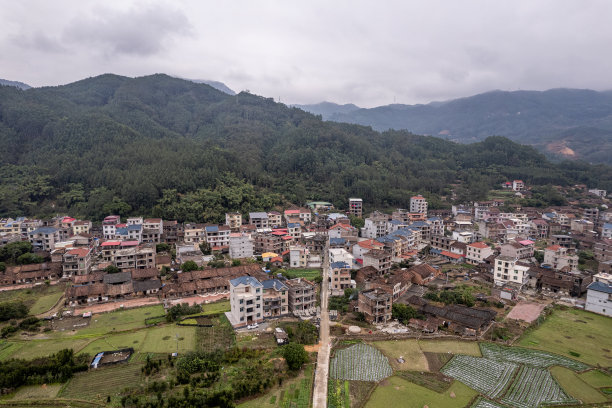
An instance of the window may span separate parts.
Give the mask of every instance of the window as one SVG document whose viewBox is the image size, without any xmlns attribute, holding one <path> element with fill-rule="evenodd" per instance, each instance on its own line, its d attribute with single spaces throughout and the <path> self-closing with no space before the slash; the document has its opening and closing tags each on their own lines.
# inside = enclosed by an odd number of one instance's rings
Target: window
<svg viewBox="0 0 612 408">
<path fill-rule="evenodd" d="M 240 312 L 243 312 L 244 311 L 244 307 L 241 307 L 240 310 Z"/>
</svg>

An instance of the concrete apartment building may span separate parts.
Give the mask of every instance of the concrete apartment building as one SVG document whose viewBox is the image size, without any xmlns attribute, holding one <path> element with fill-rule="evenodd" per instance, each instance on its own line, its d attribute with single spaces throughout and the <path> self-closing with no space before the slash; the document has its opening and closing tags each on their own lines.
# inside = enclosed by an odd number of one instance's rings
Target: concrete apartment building
<svg viewBox="0 0 612 408">
<path fill-rule="evenodd" d="M 150 218 L 144 220 L 142 224 L 142 242 L 149 243 L 161 243 L 162 235 L 164 231 L 163 226 L 163 220 L 160 218 Z"/>
<path fill-rule="evenodd" d="M 291 246 L 289 252 L 290 250 L 290 266 L 293 268 L 302 268 L 307 267 L 310 256 L 310 251 L 306 247 L 300 246 Z"/>
<path fill-rule="evenodd" d="M 494 253 L 494 250 L 487 245 L 486 243 L 482 242 L 475 242 L 467 245 L 466 256 L 466 262 L 473 265 L 477 265 L 485 260 L 484 259 L 490 256 Z"/>
<path fill-rule="evenodd" d="M 73 235 L 88 234 L 89 234 L 91 229 L 92 225 L 91 221 L 84 220 L 86 221 L 75 221 L 72 225 L 72 229 Z"/>
<path fill-rule="evenodd" d="M 45 251 L 49 252 L 55 249 L 55 244 L 61 241 L 60 233 L 58 229 L 53 227 L 40 227 L 28 233 L 28 238 L 33 247 L 33 250 L 37 251 Z"/>
<path fill-rule="evenodd" d="M 367 322 L 372 324 L 381 323 L 385 323 L 391 320 L 392 316 L 392 299 L 390 294 L 380 288 L 376 288 L 360 292 L 358 296 L 358 308 L 360 312 L 364 314 Z"/>
<path fill-rule="evenodd" d="M 253 225 L 258 229 L 265 229 L 270 228 L 268 214 L 265 212 L 251 212 L 253 213 L 249 213 L 249 223 Z"/>
<path fill-rule="evenodd" d="M 254 253 L 254 246 L 253 241 L 249 235 L 244 233 L 231 233 L 229 237 L 229 252 L 230 258 L 235 259 L 248 258 L 252 258 Z"/>
<path fill-rule="evenodd" d="M 330 288 L 334 291 L 342 291 L 345 289 L 354 287 L 351 282 L 351 270 L 350 266 L 346 263 L 342 262 L 335 262 L 330 264 Z"/>
<path fill-rule="evenodd" d="M 184 229 L 184 242 L 188 244 L 198 244 L 206 241 L 206 237 L 205 226 L 204 224 L 185 224 Z"/>
<path fill-rule="evenodd" d="M 428 206 L 428 204 L 425 198 L 421 195 L 417 195 L 410 198 L 410 212 L 412 213 L 416 213 L 427 214 Z"/>
<path fill-rule="evenodd" d="M 566 269 L 569 271 L 573 271 L 577 270 L 578 264 L 578 255 L 571 255 L 568 253 L 568 249 L 558 245 L 553 245 L 548 247 L 544 251 L 544 257 L 543 264 L 550 265 L 553 269 L 558 270 Z"/>
<path fill-rule="evenodd" d="M 259 323 L 263 321 L 263 285 L 256 278 L 248 276 L 241 277 L 230 280 L 230 300 L 231 312 L 229 313 L 230 321 L 233 327 L 242 327 L 254 323 Z"/>
<path fill-rule="evenodd" d="M 362 229 L 362 237 L 375 239 L 383 236 L 388 234 L 389 224 L 388 219 L 388 215 L 376 211 L 371 213 L 369 217 L 364 220 L 364 226 Z"/>
<path fill-rule="evenodd" d="M 71 277 L 77 275 L 85 275 L 89 273 L 91 269 L 91 258 L 92 252 L 90 248 L 74 248 L 66 251 L 62 257 L 62 269 L 64 277 Z"/>
<path fill-rule="evenodd" d="M 105 217 L 102 223 L 103 235 L 105 239 L 113 239 L 116 233 L 116 225 L 120 223 L 120 216 L 116 215 L 111 215 L 106 217 Z"/>
<path fill-rule="evenodd" d="M 270 318 L 281 317 L 289 314 L 289 288 L 277 279 L 271 279 L 262 282 L 263 288 L 263 312 L 265 318 Z"/>
<path fill-rule="evenodd" d="M 288 300 L 289 298 L 289 311 L 294 312 L 304 311 L 316 308 L 315 284 L 307 280 L 300 278 L 294 278 L 296 279 L 291 279 L 284 282 L 289 289 Z"/>
<path fill-rule="evenodd" d="M 371 250 L 363 254 L 363 267 L 371 266 L 377 269 L 381 275 L 383 275 L 389 272 L 391 267 L 392 259 L 392 255 L 386 251 L 380 250 Z"/>
<path fill-rule="evenodd" d="M 593 276 L 593 281 L 587 288 L 587 298 L 585 306 L 585 310 L 612 317 L 612 275 L 607 273 L 599 273 Z"/>
<path fill-rule="evenodd" d="M 231 231 L 230 227 L 225 225 L 220 226 L 214 225 L 209 225 L 204 228 L 206 239 L 206 241 L 212 250 L 217 251 L 221 251 L 228 250 L 229 246 L 229 239 Z"/>
<path fill-rule="evenodd" d="M 225 220 L 225 225 L 226 225 L 234 232 L 240 231 L 239 230 L 242 225 L 242 217 L 241 213 L 235 212 L 225 213 L 226 222 Z"/>
<path fill-rule="evenodd" d="M 116 267 L 120 269 L 147 269 L 156 267 L 155 260 L 156 251 L 152 244 L 145 244 L 145 245 L 116 250 L 113 257 L 111 258 Z"/>
<path fill-rule="evenodd" d="M 356 217 L 361 218 L 363 214 L 363 200 L 360 198 L 349 198 L 349 214 Z"/>
<path fill-rule="evenodd" d="M 498 256 L 495 260 L 495 264 L 493 272 L 495 284 L 500 286 L 510 282 L 522 285 L 527 283 L 529 277 L 527 273 L 530 267 L 528 265 L 522 264 L 515 258 L 504 256 Z"/>
<path fill-rule="evenodd" d="M 281 227 L 283 224 L 283 217 L 281 213 L 277 211 L 269 211 L 268 213 L 267 211 L 268 220 L 268 224 L 270 228 L 277 227 Z"/>
</svg>

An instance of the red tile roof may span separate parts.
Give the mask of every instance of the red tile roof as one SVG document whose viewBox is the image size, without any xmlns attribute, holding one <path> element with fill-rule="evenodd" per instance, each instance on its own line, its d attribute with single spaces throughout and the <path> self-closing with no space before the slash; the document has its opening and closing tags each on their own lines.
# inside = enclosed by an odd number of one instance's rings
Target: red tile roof
<svg viewBox="0 0 612 408">
<path fill-rule="evenodd" d="M 560 249 L 562 247 L 559 245 L 553 245 L 546 248 L 548 250 L 556 251 Z"/>
<path fill-rule="evenodd" d="M 442 250 L 441 255 L 444 256 L 455 259 L 459 259 L 464 257 L 463 255 L 452 253 L 447 251 L 443 251 Z"/>
<path fill-rule="evenodd" d="M 482 242 L 475 242 L 473 243 L 468 245 L 468 246 L 478 248 L 484 249 L 489 247 L 486 243 Z"/>
<path fill-rule="evenodd" d="M 89 249 L 85 248 L 74 248 L 76 249 L 72 249 L 66 253 L 70 255 L 75 255 L 79 257 L 84 257 L 88 255 L 90 251 Z"/>
</svg>

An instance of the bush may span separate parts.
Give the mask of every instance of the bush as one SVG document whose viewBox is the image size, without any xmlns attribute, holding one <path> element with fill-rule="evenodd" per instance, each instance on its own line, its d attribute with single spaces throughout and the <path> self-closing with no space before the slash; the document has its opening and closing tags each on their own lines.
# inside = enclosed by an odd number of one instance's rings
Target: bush
<svg viewBox="0 0 612 408">
<path fill-rule="evenodd" d="M 178 320 L 182 316 L 194 314 L 202 312 L 202 306 L 197 304 L 192 306 L 186 303 L 182 303 L 171 307 L 167 312 L 166 319 L 169 323 Z"/>
<path fill-rule="evenodd" d="M 187 272 L 200 269 L 199 268 L 198 265 L 193 261 L 187 261 L 181 265 L 181 269 L 183 272 Z"/>
<path fill-rule="evenodd" d="M 304 346 L 296 343 L 290 343 L 290 344 L 283 346 L 282 354 L 291 370 L 299 370 L 304 363 L 308 361 L 308 353 L 305 351 Z"/>
<path fill-rule="evenodd" d="M 22 302 L 5 302 L 0 304 L 0 321 L 7 321 L 11 319 L 18 319 L 27 316 L 29 310 L 27 306 Z"/>
</svg>

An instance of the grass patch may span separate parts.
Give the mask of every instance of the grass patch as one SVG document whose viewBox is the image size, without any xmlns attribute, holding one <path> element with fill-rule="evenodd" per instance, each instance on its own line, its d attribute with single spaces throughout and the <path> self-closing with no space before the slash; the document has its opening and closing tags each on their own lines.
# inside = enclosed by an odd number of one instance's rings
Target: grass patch
<svg viewBox="0 0 612 408">
<path fill-rule="evenodd" d="M 37 385 L 20 387 L 13 395 L 13 399 L 51 399 L 56 397 L 62 386 L 62 384 L 45 384 L 43 385 Z"/>
<path fill-rule="evenodd" d="M 560 384 L 564 391 L 576 399 L 588 404 L 604 402 L 608 401 L 608 399 L 596 389 L 594 388 L 581 378 L 578 374 L 567 368 L 556 366 L 550 369 L 551 373 L 557 382 Z"/>
<path fill-rule="evenodd" d="M 430 407 L 441 408 L 453 408 L 466 406 L 478 393 L 460 382 L 456 381 L 443 393 L 438 393 L 421 386 L 417 385 L 397 376 L 393 376 L 381 382 L 372 394 L 365 406 L 367 408 L 386 408 L 398 406 L 400 400 L 402 408 L 422 408 L 426 405 Z M 450 397 L 452 393 L 455 397 Z"/>
<path fill-rule="evenodd" d="M 196 350 L 196 328 L 192 327 L 185 327 L 174 325 L 166 325 L 166 326 L 150 328 L 146 330 L 146 336 L 142 345 L 139 349 L 141 352 L 160 353 L 169 353 L 177 351 L 177 342 L 178 344 L 178 352 L 183 353 Z"/>
<path fill-rule="evenodd" d="M 292 278 L 296 278 L 301 277 L 309 280 L 313 280 L 317 277 L 322 275 L 322 269 L 302 269 L 296 268 L 298 269 L 287 269 L 285 275 L 292 279 Z"/>
<path fill-rule="evenodd" d="M 218 314 L 227 312 L 231 310 L 230 301 L 228 300 L 223 300 L 212 303 L 202 305 L 203 307 L 202 315 Z"/>
<path fill-rule="evenodd" d="M 610 318 L 592 313 L 575 309 L 557 309 L 538 327 L 525 333 L 519 342 L 521 346 L 553 352 L 565 356 L 569 356 L 593 366 L 600 365 L 606 367 L 612 367 L 612 336 L 610 336 Z M 573 355 L 573 353 L 579 354 L 579 356 Z"/>
<path fill-rule="evenodd" d="M 224 350 L 233 346 L 236 341 L 235 333 L 225 314 L 221 314 L 211 320 L 213 320 L 213 327 L 196 327 L 196 349 L 199 351 L 211 352 L 218 349 Z"/>
<path fill-rule="evenodd" d="M 76 374 L 59 395 L 64 398 L 70 398 L 99 401 L 106 401 L 106 396 L 117 397 L 126 388 L 138 386 L 142 382 L 142 378 L 141 370 L 142 364 L 126 364 L 100 368 L 83 373 Z"/>
<path fill-rule="evenodd" d="M 389 341 L 383 341 L 375 342 L 372 344 L 384 353 L 389 359 L 391 365 L 394 370 L 404 370 L 429 371 L 427 360 L 416 339 L 407 339 L 409 340 Z M 404 359 L 404 363 L 400 363 L 396 360 L 400 357 Z"/>
<path fill-rule="evenodd" d="M 595 388 L 608 387 L 612 387 L 612 376 L 603 372 L 599 370 L 592 370 L 579 374 L 578 373 L 579 378 L 584 381 L 588 384 Z"/>
<path fill-rule="evenodd" d="M 65 293 L 62 291 L 52 291 L 50 293 L 40 296 L 30 308 L 30 314 L 35 315 L 41 314 L 46 312 L 50 310 L 59 300 Z"/>
<path fill-rule="evenodd" d="M 78 352 L 89 343 L 92 339 L 51 339 L 47 340 L 32 340 L 20 342 L 21 346 L 12 350 L 12 353 L 1 356 L 3 360 L 10 358 L 15 358 L 30 359 L 47 356 L 66 348 L 70 348 L 77 352 Z"/>
<path fill-rule="evenodd" d="M 64 292 L 67 285 L 63 283 L 59 283 L 55 285 L 41 285 L 30 288 L 15 290 L 0 291 L 0 302 L 19 301 L 24 302 L 27 306 L 31 308 L 38 302 L 40 298 L 52 295 L 57 296 L 56 301 Z M 35 314 L 32 310 L 29 314 Z"/>
<path fill-rule="evenodd" d="M 442 340 L 419 340 L 418 344 L 419 344 L 421 350 L 425 352 L 440 353 L 461 354 L 475 356 L 481 356 L 481 353 L 478 342 L 472 341 Z"/>
<path fill-rule="evenodd" d="M 93 341 L 80 351 L 80 353 L 86 353 L 92 356 L 102 351 L 109 351 L 126 348 L 132 348 L 135 350 L 140 350 L 144 341 L 147 332 L 143 330 L 141 331 L 107 336 Z"/>
<path fill-rule="evenodd" d="M 413 371 L 398 371 L 394 374 L 408 381 L 436 392 L 441 393 L 447 390 L 451 385 L 453 380 L 440 373 Z"/>
<path fill-rule="evenodd" d="M 310 404 L 313 379 L 313 365 L 307 365 L 299 376 L 283 382 L 282 386 L 274 388 L 264 395 L 239 404 L 237 408 L 282 408 L 286 407 L 299 408 L 308 408 Z"/>
<path fill-rule="evenodd" d="M 95 335 L 104 334 L 115 331 L 123 331 L 146 327 L 145 318 L 159 316 L 164 314 L 163 305 L 155 305 L 138 308 L 122 310 L 117 310 L 112 312 L 94 315 L 88 327 L 78 330 L 78 334 L 85 335 Z"/>
<path fill-rule="evenodd" d="M 12 355 L 16 353 L 22 346 L 23 348 L 24 343 L 8 341 L 4 340 L 0 340 L 0 361 L 3 361 L 7 359 L 12 357 Z"/>
</svg>

